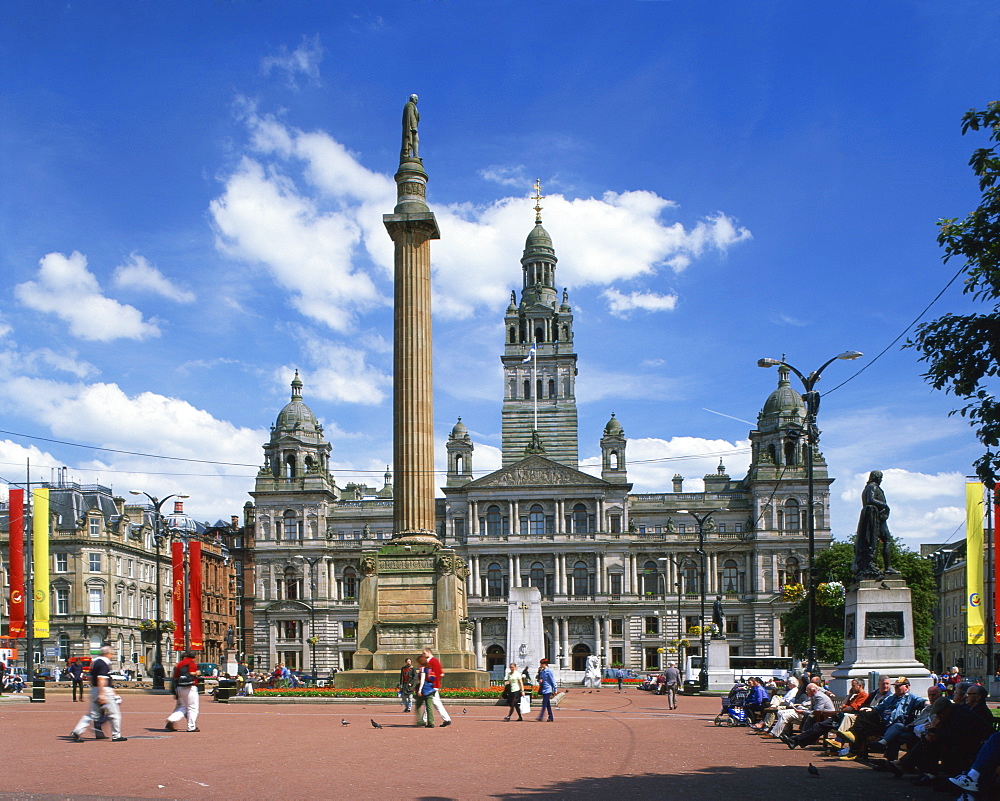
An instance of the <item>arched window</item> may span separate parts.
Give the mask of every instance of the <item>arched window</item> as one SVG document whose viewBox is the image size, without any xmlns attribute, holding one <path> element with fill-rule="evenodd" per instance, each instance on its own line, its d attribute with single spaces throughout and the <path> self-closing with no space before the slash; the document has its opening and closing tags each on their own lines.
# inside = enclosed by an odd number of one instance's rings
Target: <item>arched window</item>
<svg viewBox="0 0 1000 801">
<path fill-rule="evenodd" d="M 785 568 L 780 582 L 782 586 L 793 584 L 797 584 L 801 582 L 800 568 L 798 559 L 794 557 L 788 557 L 785 561 Z"/>
<path fill-rule="evenodd" d="M 302 595 L 302 590 L 301 579 L 297 574 L 293 567 L 287 567 L 284 572 L 285 598 L 291 600 L 301 599 Z"/>
<path fill-rule="evenodd" d="M 543 596 L 545 593 L 545 576 L 544 567 L 541 562 L 536 562 L 531 565 L 529 582 L 531 586 L 537 588 Z"/>
<path fill-rule="evenodd" d="M 574 595 L 581 596 L 589 595 L 589 571 L 586 563 L 582 561 L 577 561 L 573 570 Z"/>
<path fill-rule="evenodd" d="M 790 498 L 785 502 L 783 512 L 783 530 L 789 532 L 796 532 L 800 531 L 800 521 L 799 504 L 796 499 Z"/>
<path fill-rule="evenodd" d="M 690 561 L 686 561 L 683 565 L 682 571 L 683 581 L 683 587 L 685 595 L 691 596 L 699 594 L 698 570 L 694 562 Z"/>
<path fill-rule="evenodd" d="M 487 528 L 487 536 L 499 538 L 502 532 L 502 516 L 499 506 L 491 505 L 487 510 L 486 520 Z"/>
<path fill-rule="evenodd" d="M 733 560 L 727 560 L 723 565 L 721 576 L 721 588 L 723 593 L 728 594 L 735 594 L 739 592 L 740 577 L 737 563 Z"/>
<path fill-rule="evenodd" d="M 654 595 L 659 591 L 657 586 L 659 577 L 656 561 L 650 560 L 644 564 L 642 572 L 643 592 L 646 595 Z"/>
<path fill-rule="evenodd" d="M 549 379 L 548 384 L 548 398 L 553 400 L 556 396 L 556 385 L 554 379 Z"/>
<path fill-rule="evenodd" d="M 491 563 L 488 568 L 487 573 L 487 595 L 490 597 L 502 597 L 504 594 L 504 589 L 503 574 L 499 563 Z"/>
<path fill-rule="evenodd" d="M 574 533 L 588 533 L 588 513 L 586 505 L 582 503 L 578 503 L 573 506 L 572 516 Z"/>
<path fill-rule="evenodd" d="M 357 573 L 355 569 L 349 566 L 344 569 L 342 574 L 343 582 L 343 591 L 345 599 L 353 599 L 357 598 Z"/>
<path fill-rule="evenodd" d="M 290 509 L 283 512 L 283 524 L 284 538 L 287 540 L 301 540 L 303 532 L 302 521 L 298 519 L 296 512 Z"/>
<path fill-rule="evenodd" d="M 542 505 L 535 504 L 530 507 L 529 514 L 529 536 L 536 537 L 544 537 L 545 533 L 545 517 Z"/>
</svg>

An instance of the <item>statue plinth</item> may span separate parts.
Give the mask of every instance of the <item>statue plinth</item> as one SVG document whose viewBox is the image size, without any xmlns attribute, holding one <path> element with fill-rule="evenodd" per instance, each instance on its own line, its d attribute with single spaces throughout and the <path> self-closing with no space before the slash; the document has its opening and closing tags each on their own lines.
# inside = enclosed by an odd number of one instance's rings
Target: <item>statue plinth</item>
<svg viewBox="0 0 1000 801">
<path fill-rule="evenodd" d="M 898 578 L 887 578 L 882 580 L 862 580 L 848 589 L 845 600 L 844 659 L 833 672 L 830 685 L 835 694 L 846 696 L 852 678 L 868 678 L 869 673 L 874 672 L 896 678 L 902 676 L 910 678 L 912 690 L 919 694 L 930 685 L 930 672 L 914 657 L 914 647 L 911 593 L 905 582 Z"/>
</svg>

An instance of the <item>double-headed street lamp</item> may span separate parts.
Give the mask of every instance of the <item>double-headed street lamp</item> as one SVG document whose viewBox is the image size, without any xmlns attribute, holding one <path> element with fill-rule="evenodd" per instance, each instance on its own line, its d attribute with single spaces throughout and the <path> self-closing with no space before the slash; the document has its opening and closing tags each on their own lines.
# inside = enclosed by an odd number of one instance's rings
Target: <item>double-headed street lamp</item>
<svg viewBox="0 0 1000 801">
<path fill-rule="evenodd" d="M 187 498 L 191 496 L 184 494 L 176 494 L 167 496 L 161 500 L 143 491 L 130 490 L 130 494 L 145 496 L 151 503 L 154 509 L 153 520 L 154 529 L 153 533 L 156 552 L 156 592 L 155 661 L 152 672 L 152 683 L 153 689 L 164 689 L 164 671 L 162 663 L 162 633 L 161 628 L 162 616 L 161 567 L 160 560 L 162 539 L 166 536 L 164 531 L 161 510 L 163 505 L 172 498 Z"/>
<path fill-rule="evenodd" d="M 676 510 L 681 514 L 689 514 L 696 520 L 698 528 L 699 546 L 697 551 L 700 556 L 700 647 L 700 657 L 701 667 L 699 673 L 699 683 L 701 691 L 707 691 L 708 685 L 707 650 L 705 616 L 706 587 L 707 579 L 706 554 L 704 537 L 705 533 L 705 525 L 714 513 L 725 511 L 724 509 L 716 508 L 700 514 L 686 509 Z"/>
<path fill-rule="evenodd" d="M 828 360 L 819 368 L 806 376 L 783 359 L 764 358 L 758 359 L 758 366 L 764 368 L 775 366 L 783 366 L 795 373 L 802 383 L 805 390 L 802 398 L 806 408 L 805 431 L 807 442 L 805 461 L 807 476 L 807 510 L 806 517 L 808 544 L 808 633 L 807 670 L 810 676 L 818 674 L 818 666 L 815 636 L 815 565 L 814 464 L 813 457 L 814 451 L 818 446 L 820 432 L 816 423 L 820 400 L 820 395 L 814 388 L 824 370 L 836 360 L 856 360 L 864 355 L 859 351 L 846 351 Z"/>
</svg>

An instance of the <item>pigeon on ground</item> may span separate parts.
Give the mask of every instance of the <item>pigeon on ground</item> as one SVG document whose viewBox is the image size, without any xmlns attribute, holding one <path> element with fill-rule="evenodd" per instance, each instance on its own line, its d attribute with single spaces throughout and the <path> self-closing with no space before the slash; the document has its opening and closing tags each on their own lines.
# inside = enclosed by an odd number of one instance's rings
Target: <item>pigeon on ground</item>
<svg viewBox="0 0 1000 801">
<path fill-rule="evenodd" d="M 341 725 L 344 726 L 350 725 L 348 721 L 346 719 L 342 719 L 341 721 Z"/>
<path fill-rule="evenodd" d="M 819 772 L 817 768 L 811 763 L 809 763 L 808 768 L 808 772 L 811 777 L 819 777 Z"/>
<path fill-rule="evenodd" d="M 371 723 L 372 727 L 378 729 L 383 729 L 382 725 L 371 719 Z"/>
</svg>

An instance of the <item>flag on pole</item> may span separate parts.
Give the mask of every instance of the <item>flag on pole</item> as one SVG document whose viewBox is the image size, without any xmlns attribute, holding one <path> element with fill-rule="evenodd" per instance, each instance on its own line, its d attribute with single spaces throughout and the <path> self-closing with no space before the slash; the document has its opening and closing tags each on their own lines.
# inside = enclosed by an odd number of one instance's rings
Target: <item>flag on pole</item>
<svg viewBox="0 0 1000 801">
<path fill-rule="evenodd" d="M 536 349 L 536 344 L 532 343 L 531 347 L 526 357 L 522 360 L 522 364 L 526 364 L 532 361 L 535 355 Z"/>
<path fill-rule="evenodd" d="M 966 570 L 967 644 L 985 644 L 985 623 L 983 609 L 984 538 L 983 511 L 983 483 L 970 482 L 966 484 Z"/>
<path fill-rule="evenodd" d="M 26 636 L 25 627 L 26 611 L 25 607 L 24 536 L 24 489 L 9 489 L 9 576 L 10 592 L 9 615 L 9 637 L 20 638 Z"/>
<path fill-rule="evenodd" d="M 185 603 L 184 560 L 184 544 L 180 541 L 173 541 L 171 545 L 172 585 L 173 589 L 171 599 L 173 620 L 175 624 L 175 629 L 173 633 L 173 650 L 178 651 L 184 650 L 185 629 L 184 610 Z"/>
<path fill-rule="evenodd" d="M 32 520 L 33 554 L 33 606 L 34 637 L 44 639 L 49 637 L 50 609 L 50 564 L 49 522 L 50 515 L 49 488 L 45 487 L 33 490 L 34 499 Z"/>
<path fill-rule="evenodd" d="M 203 651 L 202 593 L 202 542 L 192 539 L 189 543 L 189 600 L 188 609 L 190 624 L 190 651 Z"/>
</svg>

